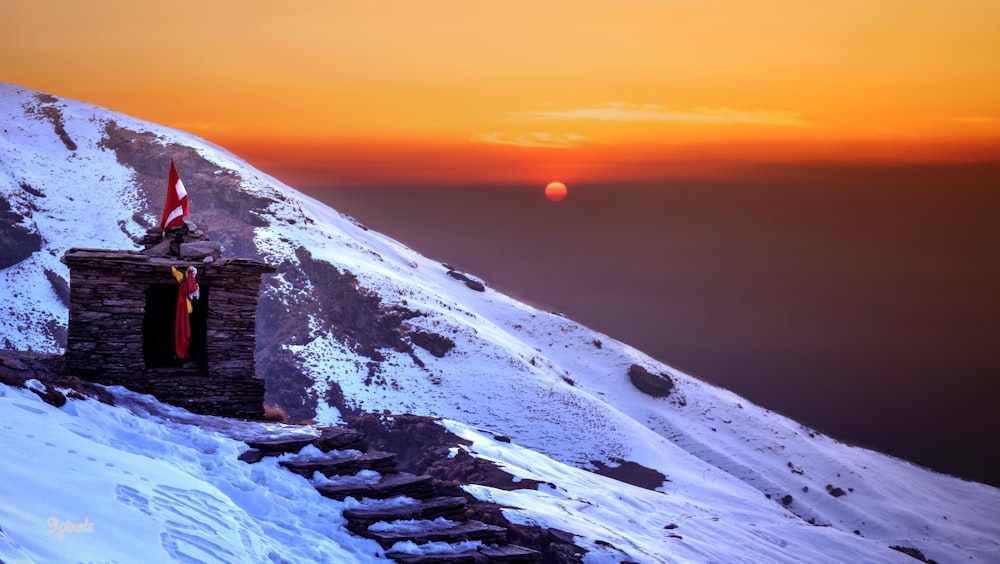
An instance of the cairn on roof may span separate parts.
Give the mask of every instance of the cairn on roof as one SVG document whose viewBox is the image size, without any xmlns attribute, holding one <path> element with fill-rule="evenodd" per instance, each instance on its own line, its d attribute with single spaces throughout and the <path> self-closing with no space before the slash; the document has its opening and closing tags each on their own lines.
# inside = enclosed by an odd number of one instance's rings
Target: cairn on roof
<svg viewBox="0 0 1000 564">
<path fill-rule="evenodd" d="M 197 223 L 189 217 L 185 217 L 181 225 L 164 230 L 157 226 L 149 229 L 137 242 L 144 247 L 143 254 L 160 257 L 173 257 L 190 260 L 200 260 L 204 262 L 209 262 L 221 258 L 223 249 L 221 243 L 209 240 L 206 226 Z"/>
</svg>

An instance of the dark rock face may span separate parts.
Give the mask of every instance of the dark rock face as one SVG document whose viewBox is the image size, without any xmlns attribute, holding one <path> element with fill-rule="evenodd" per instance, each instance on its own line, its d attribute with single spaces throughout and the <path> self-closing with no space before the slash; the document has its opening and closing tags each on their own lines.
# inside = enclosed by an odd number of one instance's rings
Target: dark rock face
<svg viewBox="0 0 1000 564">
<path fill-rule="evenodd" d="M 69 295 L 70 297 L 68 282 L 52 270 L 46 269 L 44 271 L 45 276 L 52 286 L 57 296 L 65 306 L 69 307 L 70 303 Z"/>
<path fill-rule="evenodd" d="M 400 307 L 385 307 L 379 295 L 360 286 L 355 276 L 348 271 L 341 271 L 328 262 L 314 259 L 308 250 L 300 246 L 296 251 L 296 256 L 300 262 L 302 273 L 306 275 L 314 287 L 314 296 L 324 307 L 318 308 L 323 314 L 322 319 L 341 341 L 350 344 L 355 352 L 376 361 L 384 360 L 379 349 L 389 349 L 411 354 L 412 348 L 403 337 L 404 331 L 401 325 L 404 321 L 423 314 Z"/>
<path fill-rule="evenodd" d="M 32 388 L 33 392 L 49 404 L 59 407 L 65 404 L 67 397 L 78 399 L 92 398 L 110 405 L 114 405 L 114 397 L 103 388 L 67 373 L 63 355 L 37 353 L 28 351 L 6 350 L 0 349 L 0 382 L 8 385 L 22 388 L 27 387 L 27 380 L 36 379 L 44 386 L 41 390 L 36 386 Z"/>
<path fill-rule="evenodd" d="M 50 122 L 55 133 L 69 151 L 76 151 L 78 147 L 68 134 L 65 128 L 62 111 L 58 105 L 59 99 L 49 94 L 43 93 L 38 93 L 34 97 L 38 104 L 37 106 L 29 106 L 25 109 L 27 113 L 34 113 L 39 115 Z"/>
<path fill-rule="evenodd" d="M 596 460 L 590 462 L 596 467 L 595 473 L 612 478 L 616 480 L 647 489 L 654 490 L 664 485 L 667 480 L 666 476 L 659 471 L 645 467 L 635 462 L 612 458 L 613 466 Z"/>
<path fill-rule="evenodd" d="M 4 197 L 0 195 L 0 269 L 6 268 L 27 259 L 35 252 L 41 249 L 42 239 L 39 233 L 23 225 L 24 216 L 13 211 L 9 203 Z"/>
<path fill-rule="evenodd" d="M 918 548 L 893 545 L 888 548 L 905 554 L 917 560 L 931 564 L 938 564 L 935 560 L 927 558 Z"/>
<path fill-rule="evenodd" d="M 416 345 L 426 350 L 435 357 L 441 358 L 450 350 L 455 347 L 455 342 L 451 339 L 438 334 L 421 331 L 416 331 L 409 334 L 411 341 Z"/>
<path fill-rule="evenodd" d="M 429 474 L 439 480 L 459 484 L 479 484 L 509 490 L 536 488 L 540 483 L 529 480 L 514 482 L 512 476 L 492 463 L 469 455 L 463 451 L 454 456 L 448 451 L 452 447 L 471 443 L 449 432 L 431 417 L 412 415 L 399 415 L 388 417 L 372 414 L 366 414 L 350 422 L 350 427 L 359 430 L 367 436 L 374 448 L 397 453 L 399 465 L 404 470 L 419 474 Z"/>
<path fill-rule="evenodd" d="M 640 365 L 634 364 L 629 367 L 628 376 L 632 384 L 641 391 L 653 397 L 665 397 L 669 396 L 674 387 L 674 383 L 669 374 L 654 374 L 649 372 Z"/>
<path fill-rule="evenodd" d="M 197 223 L 211 226 L 212 239 L 220 243 L 227 255 L 262 260 L 254 244 L 254 228 L 268 225 L 262 216 L 274 200 L 249 193 L 241 189 L 242 179 L 237 173 L 220 167 L 206 160 L 193 148 L 175 144 L 163 145 L 153 133 L 133 131 L 119 126 L 113 121 L 106 124 L 101 147 L 115 152 L 118 162 L 134 170 L 135 186 L 138 193 L 146 202 L 146 212 L 158 218 L 165 200 L 170 160 L 174 161 L 188 190 L 191 210 L 190 218 L 197 218 Z"/>
<path fill-rule="evenodd" d="M 472 456 L 462 450 L 452 457 L 450 449 L 469 442 L 449 432 L 432 418 L 413 415 L 382 416 L 375 414 L 365 414 L 351 422 L 350 427 L 360 430 L 367 436 L 373 448 L 397 453 L 397 458 L 400 468 L 408 472 L 433 476 L 437 490 L 443 495 L 467 497 L 466 516 L 490 524 L 507 528 L 507 541 L 540 552 L 542 562 L 557 564 L 579 564 L 587 551 L 575 545 L 573 535 L 556 529 L 544 529 L 534 526 L 512 524 L 503 515 L 501 506 L 472 498 L 461 489 L 462 484 L 479 484 L 501 489 L 537 489 L 541 482 L 526 479 L 515 482 L 512 476 L 493 463 Z M 494 437 L 502 441 L 505 437 Z"/>
<path fill-rule="evenodd" d="M 262 293 L 258 310 L 257 337 L 257 352 L 258 372 L 265 378 L 265 402 L 280 407 L 287 413 L 290 422 L 306 421 L 314 417 L 319 398 L 307 392 L 314 382 L 300 370 L 295 354 L 283 347 L 283 343 L 305 342 L 309 334 L 308 318 L 302 315 L 296 315 L 281 300 L 277 292 L 273 290 L 273 281 L 265 280 L 264 285 L 272 290 Z M 343 405 L 334 405 L 343 413 Z"/>
</svg>

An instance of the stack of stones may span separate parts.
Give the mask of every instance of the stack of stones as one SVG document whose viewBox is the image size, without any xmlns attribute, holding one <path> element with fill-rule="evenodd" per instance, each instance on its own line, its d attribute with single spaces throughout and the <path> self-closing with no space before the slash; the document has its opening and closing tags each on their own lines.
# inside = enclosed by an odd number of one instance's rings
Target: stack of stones
<svg viewBox="0 0 1000 564">
<path fill-rule="evenodd" d="M 186 260 L 200 260 L 204 262 L 211 262 L 221 257 L 222 247 L 220 243 L 208 240 L 206 228 L 189 218 L 185 218 L 183 224 L 164 231 L 158 227 L 149 228 L 146 233 L 138 242 L 144 246 L 142 253 L 150 256 L 167 257 L 175 257 Z"/>
</svg>

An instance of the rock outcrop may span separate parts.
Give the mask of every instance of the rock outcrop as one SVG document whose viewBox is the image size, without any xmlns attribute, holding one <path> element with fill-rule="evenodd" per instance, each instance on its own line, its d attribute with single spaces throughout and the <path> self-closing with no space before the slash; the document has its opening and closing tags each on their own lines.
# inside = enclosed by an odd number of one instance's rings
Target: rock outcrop
<svg viewBox="0 0 1000 564">
<path fill-rule="evenodd" d="M 637 364 L 634 364 L 629 367 L 628 375 L 630 382 L 639 390 L 653 397 L 668 397 L 674 388 L 674 382 L 668 373 L 654 374 Z"/>
</svg>

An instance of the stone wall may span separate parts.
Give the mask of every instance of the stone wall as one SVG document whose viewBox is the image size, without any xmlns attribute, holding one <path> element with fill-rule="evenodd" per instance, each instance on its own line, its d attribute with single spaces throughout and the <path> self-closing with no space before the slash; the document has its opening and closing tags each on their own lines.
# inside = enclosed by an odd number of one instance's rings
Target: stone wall
<svg viewBox="0 0 1000 564">
<path fill-rule="evenodd" d="M 70 249 L 61 260 L 70 267 L 70 307 L 66 357 L 67 369 L 87 379 L 108 385 L 122 385 L 139 392 L 152 394 L 162 401 L 187 408 L 195 412 L 254 419 L 263 418 L 264 380 L 256 376 L 254 356 L 257 306 L 262 274 L 275 271 L 270 265 L 246 259 L 219 259 L 208 263 L 151 256 L 135 251 L 115 251 L 91 249 Z M 204 351 L 199 358 L 164 366 L 146 366 L 147 337 L 144 333 L 147 294 L 153 285 L 178 285 L 171 272 L 172 265 L 183 271 L 188 265 L 198 268 L 197 280 L 206 300 L 196 306 L 207 308 L 204 330 Z"/>
</svg>

